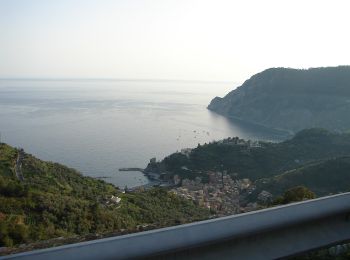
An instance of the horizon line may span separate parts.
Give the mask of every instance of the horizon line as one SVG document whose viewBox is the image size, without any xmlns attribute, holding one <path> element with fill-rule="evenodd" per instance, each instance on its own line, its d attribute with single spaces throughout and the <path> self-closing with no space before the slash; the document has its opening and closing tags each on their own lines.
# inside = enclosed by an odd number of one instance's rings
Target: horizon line
<svg viewBox="0 0 350 260">
<path fill-rule="evenodd" d="M 159 82 L 174 82 L 195 83 L 232 83 L 230 84 L 236 83 L 238 83 L 232 80 L 203 80 L 181 79 L 167 79 L 145 78 L 141 78 L 137 79 L 133 78 L 85 78 L 81 77 L 77 78 L 61 77 L 0 77 L 0 80 L 16 80 L 23 81 L 21 80 L 40 81 L 74 81 L 92 81 L 96 80 L 101 81 L 134 81 L 139 82 L 137 81 Z"/>
</svg>

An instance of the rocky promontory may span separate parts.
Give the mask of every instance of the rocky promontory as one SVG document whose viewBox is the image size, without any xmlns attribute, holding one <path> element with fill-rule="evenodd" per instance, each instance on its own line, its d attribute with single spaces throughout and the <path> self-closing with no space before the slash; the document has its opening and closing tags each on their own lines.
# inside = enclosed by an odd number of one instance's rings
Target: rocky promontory
<svg viewBox="0 0 350 260">
<path fill-rule="evenodd" d="M 208 106 L 208 109 L 225 116 L 264 126 L 271 128 L 287 130 L 291 132 L 296 132 L 302 129 L 308 128 L 319 127 L 337 131 L 346 131 L 350 129 L 350 66 L 340 66 L 338 67 L 331 67 L 304 69 L 276 68 L 268 69 L 251 77 L 240 86 L 229 93 L 224 98 L 215 97 Z"/>
</svg>

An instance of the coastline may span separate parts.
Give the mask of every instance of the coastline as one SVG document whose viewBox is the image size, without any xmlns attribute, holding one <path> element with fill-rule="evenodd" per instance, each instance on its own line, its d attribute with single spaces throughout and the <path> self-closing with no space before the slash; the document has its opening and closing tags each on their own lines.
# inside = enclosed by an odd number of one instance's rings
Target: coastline
<svg viewBox="0 0 350 260">
<path fill-rule="evenodd" d="M 146 169 L 135 167 L 126 167 L 122 168 L 117 169 L 122 172 L 134 171 L 138 171 L 144 174 L 144 176 L 146 176 L 149 181 L 149 183 L 144 184 L 133 187 L 128 190 L 130 191 L 135 191 L 141 189 L 149 189 L 155 187 L 170 187 L 174 186 L 167 181 L 165 181 L 160 179 L 160 175 L 161 174 L 157 173 L 146 171 Z"/>
<path fill-rule="evenodd" d="M 209 106 L 207 108 L 208 110 L 217 114 L 223 116 L 228 119 L 240 121 L 242 123 L 250 124 L 250 125 L 263 128 L 270 131 L 275 131 L 279 133 L 280 135 L 288 137 L 292 136 L 296 133 L 295 131 L 281 128 L 276 128 L 260 123 L 253 122 L 236 116 L 224 114 L 225 113 L 220 113 L 217 111 L 210 109 Z"/>
</svg>

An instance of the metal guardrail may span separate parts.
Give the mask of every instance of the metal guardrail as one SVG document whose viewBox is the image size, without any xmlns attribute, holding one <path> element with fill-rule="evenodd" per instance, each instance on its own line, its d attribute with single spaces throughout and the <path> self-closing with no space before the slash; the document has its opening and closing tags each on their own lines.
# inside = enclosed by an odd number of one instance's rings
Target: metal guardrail
<svg viewBox="0 0 350 260">
<path fill-rule="evenodd" d="M 37 260 L 60 259 L 68 260 L 73 259 L 130 259 L 141 258 L 164 259 L 273 259 L 285 257 L 345 241 L 350 240 L 350 193 L 345 193 L 312 200 L 236 215 L 176 226 L 126 235 L 102 239 L 6 256 L 0 259 L 33 259 Z"/>
</svg>

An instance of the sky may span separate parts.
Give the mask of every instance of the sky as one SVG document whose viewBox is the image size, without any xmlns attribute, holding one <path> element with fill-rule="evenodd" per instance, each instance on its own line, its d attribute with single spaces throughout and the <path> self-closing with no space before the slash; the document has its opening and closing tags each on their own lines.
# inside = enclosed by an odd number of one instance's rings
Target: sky
<svg viewBox="0 0 350 260">
<path fill-rule="evenodd" d="M 349 31 L 350 19 L 350 1 L 346 0 L 221 0 L 77 0 L 0 0 L 0 78 L 103 78 L 229 81 L 240 82 L 254 74 L 270 67 L 281 67 L 304 68 L 326 66 L 350 65 L 350 35 Z"/>
</svg>

